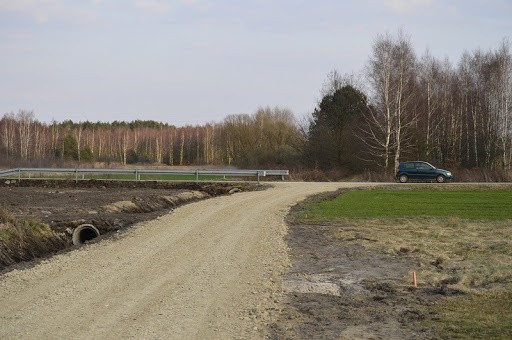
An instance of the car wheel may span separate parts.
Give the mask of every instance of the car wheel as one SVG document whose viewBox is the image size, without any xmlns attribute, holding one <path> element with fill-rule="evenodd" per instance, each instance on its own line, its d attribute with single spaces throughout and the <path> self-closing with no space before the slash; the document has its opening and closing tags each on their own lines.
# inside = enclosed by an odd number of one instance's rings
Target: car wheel
<svg viewBox="0 0 512 340">
<path fill-rule="evenodd" d="M 399 179 L 400 183 L 406 183 L 408 180 L 408 176 L 404 174 L 403 174 L 399 176 Z"/>
<path fill-rule="evenodd" d="M 436 177 L 436 181 L 439 183 L 444 183 L 445 181 L 445 177 L 443 175 L 439 175 Z"/>
</svg>

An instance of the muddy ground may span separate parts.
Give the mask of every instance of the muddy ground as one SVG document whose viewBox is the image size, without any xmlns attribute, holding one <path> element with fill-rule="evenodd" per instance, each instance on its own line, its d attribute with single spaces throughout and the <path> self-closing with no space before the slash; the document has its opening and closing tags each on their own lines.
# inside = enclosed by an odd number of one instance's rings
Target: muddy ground
<svg viewBox="0 0 512 340">
<path fill-rule="evenodd" d="M 412 259 L 406 256 L 384 254 L 366 250 L 362 246 L 343 244 L 335 235 L 344 225 L 302 225 L 290 221 L 286 241 L 292 266 L 282 279 L 282 295 L 276 315 L 265 332 L 267 339 L 432 339 L 431 331 L 420 326 L 423 319 L 437 317 L 429 314 L 427 307 L 449 292 L 442 289 L 412 288 L 410 274 L 415 265 Z M 173 184 L 162 182 L 121 182 L 95 181 L 73 182 L 23 181 L 0 184 L 0 206 L 18 217 L 38 219 L 52 226 L 55 230 L 63 232 L 81 223 L 92 223 L 105 235 L 120 230 L 141 221 L 153 219 L 169 212 L 175 206 L 190 201 L 228 193 L 232 189 L 242 187 L 235 184 L 198 185 L 194 184 Z M 241 190 L 254 190 L 262 187 L 250 185 Z M 301 204 L 293 209 L 301 209 Z"/>
</svg>

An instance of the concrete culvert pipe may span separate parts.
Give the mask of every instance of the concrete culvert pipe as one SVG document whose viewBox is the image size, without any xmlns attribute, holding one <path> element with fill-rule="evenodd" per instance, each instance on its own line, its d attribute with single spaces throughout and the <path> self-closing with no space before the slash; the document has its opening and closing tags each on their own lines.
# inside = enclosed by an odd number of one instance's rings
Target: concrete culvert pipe
<svg viewBox="0 0 512 340">
<path fill-rule="evenodd" d="M 80 245 L 88 241 L 100 236 L 100 232 L 97 228 L 90 224 L 83 224 L 74 229 L 72 236 L 72 241 L 74 245 Z"/>
</svg>

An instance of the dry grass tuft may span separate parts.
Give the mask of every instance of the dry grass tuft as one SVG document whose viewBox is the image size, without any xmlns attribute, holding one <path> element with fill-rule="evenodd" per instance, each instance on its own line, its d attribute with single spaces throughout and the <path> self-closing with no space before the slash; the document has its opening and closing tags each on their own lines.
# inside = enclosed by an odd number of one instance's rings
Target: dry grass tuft
<svg viewBox="0 0 512 340">
<path fill-rule="evenodd" d="M 36 258 L 44 256 L 46 254 L 63 249 L 68 245 L 68 241 L 63 234 L 56 233 L 47 225 L 37 221 L 29 220 L 28 221 L 16 219 L 3 209 L 0 209 L 0 270 L 8 266 L 18 262 L 32 260 Z"/>
</svg>

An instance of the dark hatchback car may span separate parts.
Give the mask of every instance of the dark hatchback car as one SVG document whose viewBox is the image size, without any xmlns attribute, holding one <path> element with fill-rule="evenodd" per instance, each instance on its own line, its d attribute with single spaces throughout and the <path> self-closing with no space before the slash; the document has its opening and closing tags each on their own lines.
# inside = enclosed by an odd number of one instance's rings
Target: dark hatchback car
<svg viewBox="0 0 512 340">
<path fill-rule="evenodd" d="M 430 181 L 435 180 L 439 183 L 454 179 L 451 172 L 447 170 L 437 168 L 426 162 L 420 161 L 412 161 L 410 162 L 400 162 L 395 175 L 395 179 L 402 183 L 406 183 L 410 180 L 421 181 Z"/>
</svg>

